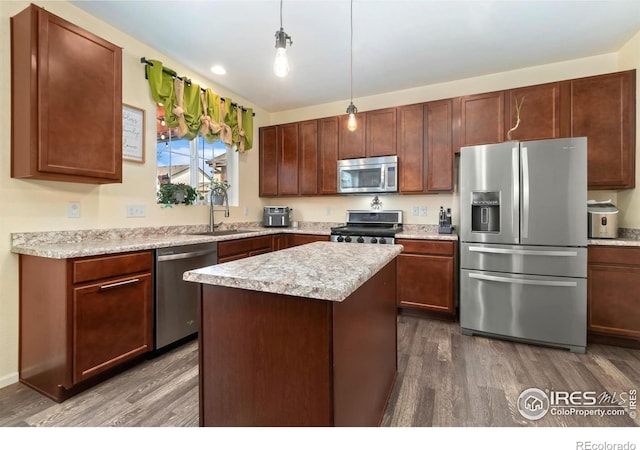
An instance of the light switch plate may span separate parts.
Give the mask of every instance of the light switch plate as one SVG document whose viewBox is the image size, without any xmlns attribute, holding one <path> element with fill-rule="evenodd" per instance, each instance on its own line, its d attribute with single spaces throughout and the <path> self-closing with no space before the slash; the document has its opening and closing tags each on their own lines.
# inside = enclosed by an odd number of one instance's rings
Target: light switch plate
<svg viewBox="0 0 640 450">
<path fill-rule="evenodd" d="M 413 206 L 412 209 L 412 215 L 415 216 L 419 216 L 419 207 L 417 206 Z"/>
<path fill-rule="evenodd" d="M 81 216 L 81 206 L 79 201 L 68 202 L 67 215 L 70 218 L 80 218 Z"/>
<path fill-rule="evenodd" d="M 420 209 L 420 216 L 427 216 L 427 206 L 421 206 Z"/>
<path fill-rule="evenodd" d="M 127 204 L 126 213 L 126 217 L 129 218 L 138 218 L 145 217 L 146 213 L 146 208 L 145 204 Z"/>
</svg>

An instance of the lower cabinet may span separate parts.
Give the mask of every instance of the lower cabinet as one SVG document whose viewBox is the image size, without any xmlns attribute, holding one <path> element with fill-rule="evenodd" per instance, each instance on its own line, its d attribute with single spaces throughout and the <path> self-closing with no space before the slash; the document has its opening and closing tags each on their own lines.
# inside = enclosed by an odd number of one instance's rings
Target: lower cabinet
<svg viewBox="0 0 640 450">
<path fill-rule="evenodd" d="M 290 234 L 286 235 L 287 239 L 287 248 L 306 244 L 319 241 L 329 241 L 331 236 L 325 235 L 298 234 Z"/>
<path fill-rule="evenodd" d="M 107 376 L 107 372 L 151 351 L 153 347 L 153 289 L 152 274 L 153 256 L 151 251 L 68 259 L 51 259 L 20 254 L 20 381 L 59 402 L 79 392 L 100 374 Z"/>
<path fill-rule="evenodd" d="M 634 341 L 640 345 L 640 247 L 591 246 L 588 250 L 587 296 L 588 302 L 588 330 L 590 338 L 605 337 L 616 337 Z"/>
<path fill-rule="evenodd" d="M 399 307 L 415 308 L 423 310 L 434 311 L 454 316 L 456 312 L 455 305 L 456 280 L 455 271 L 455 241 L 396 239 L 396 243 L 404 246 L 404 250 L 397 258 L 397 303 Z"/>
<path fill-rule="evenodd" d="M 228 241 L 223 241 L 218 243 L 218 263 L 223 263 L 261 254 L 271 252 L 273 249 L 273 237 L 272 235 L 240 239 L 236 239 Z"/>
</svg>

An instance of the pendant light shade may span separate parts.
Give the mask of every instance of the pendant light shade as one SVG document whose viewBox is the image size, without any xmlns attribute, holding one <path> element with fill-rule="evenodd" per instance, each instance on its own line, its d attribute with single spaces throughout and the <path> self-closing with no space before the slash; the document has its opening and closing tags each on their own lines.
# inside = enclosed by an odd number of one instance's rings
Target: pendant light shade
<svg viewBox="0 0 640 450">
<path fill-rule="evenodd" d="M 287 41 L 289 41 L 289 45 L 293 44 L 291 37 L 285 32 L 282 26 L 282 0 L 280 1 L 280 29 L 275 32 L 276 43 L 275 46 L 277 50 L 273 66 L 273 69 L 276 76 L 281 77 L 287 76 L 289 69 L 289 65 L 286 50 Z"/>
<path fill-rule="evenodd" d="M 348 119 L 347 127 L 349 131 L 355 131 L 357 127 L 356 115 L 358 110 L 353 103 L 353 0 L 351 0 L 350 5 L 350 103 L 346 111 L 349 116 Z"/>
</svg>

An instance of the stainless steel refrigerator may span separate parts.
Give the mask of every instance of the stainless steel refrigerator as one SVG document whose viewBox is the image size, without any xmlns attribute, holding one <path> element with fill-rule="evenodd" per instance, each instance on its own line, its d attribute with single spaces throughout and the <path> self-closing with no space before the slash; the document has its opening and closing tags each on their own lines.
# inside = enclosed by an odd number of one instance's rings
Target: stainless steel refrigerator
<svg viewBox="0 0 640 450">
<path fill-rule="evenodd" d="M 460 157 L 460 321 L 463 334 L 477 334 L 567 348 L 574 352 L 584 353 L 586 345 L 587 199 L 587 138 L 573 138 L 504 143 L 461 148 Z"/>
</svg>

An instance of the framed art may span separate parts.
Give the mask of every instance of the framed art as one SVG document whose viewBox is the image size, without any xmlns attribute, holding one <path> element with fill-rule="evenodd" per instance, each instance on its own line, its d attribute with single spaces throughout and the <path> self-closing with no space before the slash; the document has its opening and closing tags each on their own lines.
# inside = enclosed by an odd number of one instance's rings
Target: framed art
<svg viewBox="0 0 640 450">
<path fill-rule="evenodd" d="M 145 110 L 123 103 L 122 120 L 123 120 L 122 133 L 122 155 L 124 160 L 140 163 L 145 163 Z"/>
</svg>

